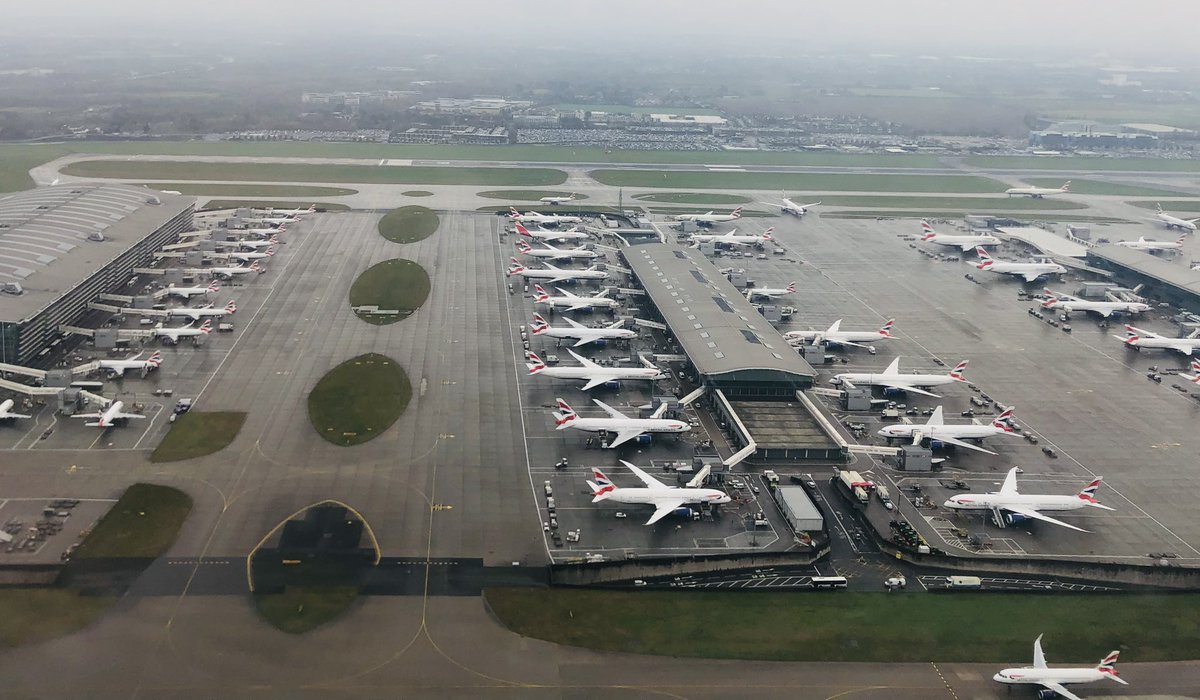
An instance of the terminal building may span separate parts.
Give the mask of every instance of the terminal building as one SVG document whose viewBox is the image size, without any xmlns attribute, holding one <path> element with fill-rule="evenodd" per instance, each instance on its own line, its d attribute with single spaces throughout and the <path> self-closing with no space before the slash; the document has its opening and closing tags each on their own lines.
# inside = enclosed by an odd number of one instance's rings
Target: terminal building
<svg viewBox="0 0 1200 700">
<path fill-rule="evenodd" d="M 154 252 L 193 227 L 195 198 L 168 194 L 141 187 L 114 185 L 60 185 L 0 196 L 0 363 L 29 365 L 57 338 L 59 326 L 77 322 L 100 295 L 125 290 L 135 275 L 134 268 L 148 265 Z"/>
<path fill-rule="evenodd" d="M 1116 280 L 1129 287 L 1145 285 L 1140 295 L 1155 298 L 1195 313 L 1200 313 L 1200 271 L 1193 271 L 1190 265 L 1181 265 L 1135 249 L 1110 245 L 1087 250 L 1087 260 L 1090 265 L 1111 272 Z"/>
<path fill-rule="evenodd" d="M 816 372 L 746 298 L 699 250 L 660 243 L 623 249 L 626 264 L 677 345 L 732 442 L 759 460 L 839 460 L 847 455 L 847 445 L 804 392 L 813 387 Z"/>
</svg>

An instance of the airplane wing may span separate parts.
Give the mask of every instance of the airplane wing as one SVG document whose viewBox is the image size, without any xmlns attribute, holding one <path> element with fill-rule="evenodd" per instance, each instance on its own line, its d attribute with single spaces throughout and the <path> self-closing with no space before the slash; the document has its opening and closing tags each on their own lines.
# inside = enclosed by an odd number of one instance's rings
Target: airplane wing
<svg viewBox="0 0 1200 700">
<path fill-rule="evenodd" d="M 1009 470 L 1001 487 L 999 493 L 1003 495 L 1014 495 L 1018 493 L 1017 484 L 1017 478 L 1018 467 L 1014 467 Z"/>
<path fill-rule="evenodd" d="M 864 348 L 869 348 L 870 346 L 860 343 L 850 341 L 842 340 L 835 341 L 831 341 L 839 345 L 846 346 L 850 346 Z"/>
<path fill-rule="evenodd" d="M 997 453 L 991 451 L 956 438 L 947 437 L 941 436 L 943 437 L 931 437 L 930 439 L 947 444 L 951 444 L 956 446 L 981 452 L 992 455 L 996 455 Z"/>
<path fill-rule="evenodd" d="M 565 311 L 576 311 L 591 308 L 592 304 L 588 300 L 584 299 L 582 303 L 575 304 L 566 308 Z"/>
<path fill-rule="evenodd" d="M 1023 274 L 1023 278 L 1027 283 L 1031 283 L 1037 280 L 1043 273 L 1035 272 L 1031 271 Z"/>
<path fill-rule="evenodd" d="M 77 413 L 70 416 L 73 418 L 98 419 L 103 415 L 98 412 L 94 413 L 90 413 L 84 414 Z"/>
<path fill-rule="evenodd" d="M 648 488 L 660 488 L 662 489 L 675 488 L 662 482 L 638 467 L 624 460 L 620 461 L 637 476 Z"/>
<path fill-rule="evenodd" d="M 611 441 L 607 447 L 610 449 L 614 448 L 628 441 L 637 438 L 645 432 L 639 429 L 634 428 L 632 429 L 621 430 L 617 432 L 617 436 Z"/>
<path fill-rule="evenodd" d="M 661 501 L 655 503 L 656 509 L 653 515 L 647 520 L 646 525 L 652 525 L 684 505 L 682 498 L 677 500 Z"/>
<path fill-rule="evenodd" d="M 610 417 L 618 419 L 624 419 L 628 420 L 628 417 L 610 406 L 594 398 L 593 402 L 604 410 Z M 637 434 L 641 434 L 642 431 L 638 430 Z"/>
<path fill-rule="evenodd" d="M 1059 683 L 1049 682 L 1044 681 L 1039 684 L 1056 693 L 1067 700 L 1083 700 L 1080 697 L 1072 693 Z"/>
<path fill-rule="evenodd" d="M 587 378 L 588 380 L 586 384 L 581 387 L 581 391 L 588 391 L 598 386 L 600 386 L 614 379 L 612 376 L 593 376 Z"/>
<path fill-rule="evenodd" d="M 942 398 L 941 396 L 925 390 L 906 384 L 901 383 L 881 382 L 880 383 L 876 377 L 876 380 L 880 385 L 894 389 L 921 394 L 935 398 Z"/>
<path fill-rule="evenodd" d="M 1026 517 L 1047 522 L 1082 532 L 1089 532 L 1083 529 L 1060 520 L 1055 519 L 1045 515 L 1031 508 L 1017 506 L 1005 505 L 999 507 L 1004 510 L 1007 510 Z"/>
<path fill-rule="evenodd" d="M 1194 354 L 1198 350 L 1197 346 L 1180 344 L 1170 346 L 1170 349 L 1188 355 Z"/>
<path fill-rule="evenodd" d="M 581 329 L 587 328 L 584 325 L 572 319 L 568 318 L 563 318 L 567 323 L 574 328 Z"/>
<path fill-rule="evenodd" d="M 587 344 L 597 340 L 597 338 L 583 338 L 575 342 L 572 347 L 580 347 Z"/>
<path fill-rule="evenodd" d="M 1047 668 L 1045 657 L 1041 643 L 1042 635 L 1039 635 L 1034 643 L 1033 658 L 1033 667 L 1042 669 Z"/>
<path fill-rule="evenodd" d="M 943 406 L 938 406 L 933 412 L 926 424 L 929 426 L 940 425 L 944 424 Z"/>
<path fill-rule="evenodd" d="M 120 412 L 113 416 L 113 418 L 118 419 L 144 419 L 147 417 L 141 414 L 129 413 Z"/>
</svg>

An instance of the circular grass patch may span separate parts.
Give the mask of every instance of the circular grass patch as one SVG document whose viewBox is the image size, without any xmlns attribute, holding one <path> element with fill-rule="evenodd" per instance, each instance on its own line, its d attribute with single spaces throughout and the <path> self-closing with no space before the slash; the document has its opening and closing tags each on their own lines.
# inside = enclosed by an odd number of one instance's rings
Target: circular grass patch
<svg viewBox="0 0 1200 700">
<path fill-rule="evenodd" d="M 349 301 L 357 316 L 364 321 L 377 325 L 387 325 L 402 320 L 420 308 L 428 296 L 430 289 L 430 278 L 424 269 L 416 262 L 405 259 L 392 259 L 377 264 L 363 272 L 354 282 L 349 294 Z"/>
<path fill-rule="evenodd" d="M 388 240 L 397 243 L 413 243 L 424 239 L 432 235 L 437 229 L 440 223 L 439 217 L 432 210 L 421 206 L 411 205 L 398 208 L 385 215 L 378 224 L 379 233 Z"/>
<path fill-rule="evenodd" d="M 408 191 L 402 192 L 402 195 L 410 197 L 426 197 L 433 196 L 433 193 L 429 191 L 419 190 L 412 190 Z"/>
<path fill-rule="evenodd" d="M 753 200 L 743 196 L 726 194 L 678 192 L 676 193 L 647 193 L 634 195 L 632 198 L 643 201 L 679 203 L 724 205 L 725 204 L 747 204 Z"/>
<path fill-rule="evenodd" d="M 589 198 L 588 196 L 575 193 L 556 191 L 526 190 L 496 190 L 478 192 L 477 196 L 485 198 L 505 200 L 522 201 L 538 201 L 543 197 L 566 197 L 574 194 L 575 200 L 585 200 Z"/>
<path fill-rule="evenodd" d="M 308 398 L 308 414 L 314 429 L 327 441 L 340 446 L 349 446 L 364 443 L 378 436 L 400 417 L 411 398 L 412 388 L 406 373 L 392 359 L 379 354 L 369 353 L 352 358 L 330 370 L 311 391 Z"/>
</svg>

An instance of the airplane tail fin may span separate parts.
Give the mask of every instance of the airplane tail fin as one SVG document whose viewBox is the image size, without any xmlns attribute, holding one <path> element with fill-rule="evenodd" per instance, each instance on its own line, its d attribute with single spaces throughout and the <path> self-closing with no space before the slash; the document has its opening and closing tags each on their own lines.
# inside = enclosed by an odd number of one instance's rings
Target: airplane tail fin
<svg viewBox="0 0 1200 700">
<path fill-rule="evenodd" d="M 158 367 L 161 365 L 163 357 L 161 351 L 156 350 L 147 360 L 148 364 L 154 367 Z"/>
<path fill-rule="evenodd" d="M 1114 650 L 1101 660 L 1095 669 L 1106 676 L 1107 679 L 1126 685 L 1128 685 L 1127 681 L 1121 679 L 1115 667 L 1120 654 L 1119 650 Z"/>
<path fill-rule="evenodd" d="M 977 256 L 980 262 L 977 266 L 980 269 L 986 269 L 994 264 L 994 260 L 989 255 L 985 248 L 977 246 L 975 250 Z"/>
<path fill-rule="evenodd" d="M 1071 181 L 1069 180 L 1064 183 L 1060 189 L 1064 192 L 1068 192 L 1070 191 Z"/>
<path fill-rule="evenodd" d="M 235 314 L 237 309 L 235 301 L 230 301 L 223 309 L 230 314 Z"/>
<path fill-rule="evenodd" d="M 1098 503 L 1096 496 L 1099 488 L 1102 483 L 1103 477 L 1098 477 L 1093 480 L 1077 494 L 1077 497 L 1086 502 L 1092 504 Z"/>
<path fill-rule="evenodd" d="M 510 276 L 524 272 L 526 268 L 515 258 L 510 258 L 510 266 L 507 271 L 507 275 Z"/>
<path fill-rule="evenodd" d="M 572 408 L 561 398 L 557 398 L 556 402 L 559 410 L 554 413 L 556 426 L 556 429 L 561 429 L 578 417 Z"/>
<path fill-rule="evenodd" d="M 252 262 L 250 266 L 250 269 L 255 271 L 257 272 L 261 272 L 263 271 L 257 262 Z"/>
<path fill-rule="evenodd" d="M 1186 234 L 1182 234 L 1177 238 L 1176 243 L 1176 245 L 1180 245 L 1181 246 L 1185 241 L 1187 237 L 1187 235 Z"/>
<path fill-rule="evenodd" d="M 526 365 L 529 371 L 529 374 L 534 375 L 539 373 L 546 368 L 545 364 L 537 354 L 531 351 L 526 351 L 526 357 L 527 361 Z"/>
<path fill-rule="evenodd" d="M 997 416 L 992 422 L 992 426 L 1006 431 L 1007 432 L 1014 432 L 1011 423 L 1015 410 L 1013 407 L 1009 407 Z"/>
<path fill-rule="evenodd" d="M 517 240 L 516 247 L 519 252 L 525 254 L 529 253 L 533 249 L 523 240 Z"/>
<path fill-rule="evenodd" d="M 932 239 L 937 234 L 927 220 L 923 219 L 921 221 L 922 236 L 920 240 L 925 241 Z"/>
<path fill-rule="evenodd" d="M 964 376 L 969 360 L 964 360 L 955 366 L 955 368 L 948 374 L 952 379 L 963 382 L 967 381 Z"/>
<path fill-rule="evenodd" d="M 273 246 L 269 246 L 271 247 L 268 247 L 264 254 L 268 257 L 273 257 L 277 249 Z"/>
<path fill-rule="evenodd" d="M 213 281 L 208 286 L 206 289 L 206 293 L 214 293 L 219 292 L 220 287 L 217 282 Z"/>
<path fill-rule="evenodd" d="M 894 325 L 895 319 L 888 319 L 885 323 L 879 330 L 879 334 L 881 337 L 892 338 L 894 337 L 891 332 Z"/>
<path fill-rule="evenodd" d="M 205 334 L 210 334 L 212 330 L 212 325 L 210 319 L 206 319 L 197 330 Z"/>
<path fill-rule="evenodd" d="M 539 284 L 535 284 L 534 287 L 536 295 L 534 300 L 537 302 L 543 302 L 548 301 L 550 297 L 544 288 Z"/>
<path fill-rule="evenodd" d="M 549 324 L 545 320 L 540 314 L 534 312 L 530 328 L 532 333 L 536 335 L 543 333 L 549 328 Z"/>
<path fill-rule="evenodd" d="M 611 494 L 617 490 L 616 486 L 599 468 L 593 467 L 592 469 L 593 481 L 589 479 L 588 484 L 592 489 L 593 503 L 607 499 Z"/>
<path fill-rule="evenodd" d="M 735 218 L 740 218 L 743 208 L 742 206 L 737 206 L 739 207 L 735 208 L 731 214 Z"/>
<path fill-rule="evenodd" d="M 517 220 L 521 219 L 520 218 L 520 214 L 515 208 L 510 206 L 509 213 L 510 218 Z"/>
<path fill-rule="evenodd" d="M 515 228 L 518 234 L 525 237 L 532 238 L 532 235 L 526 227 L 519 223 L 515 224 Z"/>
<path fill-rule="evenodd" d="M 787 293 L 795 293 L 796 289 L 796 282 L 790 282 L 785 289 Z"/>
</svg>

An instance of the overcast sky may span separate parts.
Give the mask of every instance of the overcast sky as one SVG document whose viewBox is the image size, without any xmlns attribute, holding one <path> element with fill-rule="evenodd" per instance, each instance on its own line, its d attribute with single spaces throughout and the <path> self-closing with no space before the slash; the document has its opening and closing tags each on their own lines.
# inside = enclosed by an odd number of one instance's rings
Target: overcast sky
<svg viewBox="0 0 1200 700">
<path fill-rule="evenodd" d="M 653 40 L 655 46 L 668 49 L 673 36 L 705 35 L 733 42 L 771 42 L 771 53 L 811 53 L 835 48 L 867 51 L 910 50 L 915 53 L 950 51 L 975 55 L 1061 54 L 1066 50 L 1088 56 L 1153 57 L 1164 63 L 1196 62 L 1200 25 L 1200 0 L 987 0 L 665 0 L 342 0 L 15 0 L 3 3 L 3 32 L 46 31 L 50 27 L 72 32 L 136 27 L 139 32 L 157 25 L 187 35 L 180 27 L 256 25 L 292 30 L 435 35 L 439 34 L 507 36 L 518 45 L 534 47 L 547 32 L 599 37 L 610 32 Z"/>
</svg>

